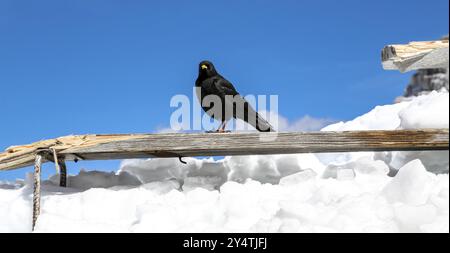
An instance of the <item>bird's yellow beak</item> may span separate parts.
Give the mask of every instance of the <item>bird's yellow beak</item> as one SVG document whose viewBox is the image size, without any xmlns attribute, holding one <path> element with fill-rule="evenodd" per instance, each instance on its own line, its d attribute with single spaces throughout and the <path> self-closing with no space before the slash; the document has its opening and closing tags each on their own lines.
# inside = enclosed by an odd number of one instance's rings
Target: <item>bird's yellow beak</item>
<svg viewBox="0 0 450 253">
<path fill-rule="evenodd" d="M 208 69 L 208 67 L 207 66 L 203 64 L 202 66 L 201 64 L 201 69 Z"/>
</svg>

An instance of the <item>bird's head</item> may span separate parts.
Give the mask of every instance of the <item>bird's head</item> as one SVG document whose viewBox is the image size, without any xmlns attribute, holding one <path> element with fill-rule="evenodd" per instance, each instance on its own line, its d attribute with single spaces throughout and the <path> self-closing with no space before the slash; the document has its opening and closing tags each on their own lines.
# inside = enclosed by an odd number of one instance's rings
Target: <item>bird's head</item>
<svg viewBox="0 0 450 253">
<path fill-rule="evenodd" d="M 204 76 L 208 77 L 212 76 L 217 75 L 217 72 L 212 62 L 208 61 L 204 60 L 206 61 L 201 61 L 199 64 L 199 76 Z"/>
</svg>

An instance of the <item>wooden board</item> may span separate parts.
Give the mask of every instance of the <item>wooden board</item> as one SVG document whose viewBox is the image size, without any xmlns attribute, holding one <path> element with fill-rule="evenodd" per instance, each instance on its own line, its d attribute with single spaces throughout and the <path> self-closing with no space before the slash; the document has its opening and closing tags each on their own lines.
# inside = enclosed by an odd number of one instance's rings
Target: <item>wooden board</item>
<svg viewBox="0 0 450 253">
<path fill-rule="evenodd" d="M 32 165 L 37 152 L 44 150 L 53 149 L 67 160 L 99 160 L 156 157 L 207 156 L 248 155 L 281 154 L 325 152 L 341 152 L 411 150 L 449 150 L 449 129 L 424 129 L 422 130 L 357 131 L 335 132 L 298 132 L 264 133 L 253 132 L 249 133 L 201 133 L 185 134 L 181 133 L 159 134 L 128 134 L 68 136 L 55 139 L 37 142 L 29 145 L 15 146 L 7 149 L 4 153 L 0 153 L 0 170 L 9 170 Z M 44 161 L 51 161 L 51 156 L 44 157 Z"/>
<path fill-rule="evenodd" d="M 431 41 L 411 42 L 405 45 L 398 44 L 396 45 L 389 45 L 383 48 L 381 55 L 383 68 L 389 70 L 397 70 L 404 72 L 420 69 L 443 68 L 448 68 L 449 64 L 449 42 L 447 38 L 443 40 Z"/>
</svg>

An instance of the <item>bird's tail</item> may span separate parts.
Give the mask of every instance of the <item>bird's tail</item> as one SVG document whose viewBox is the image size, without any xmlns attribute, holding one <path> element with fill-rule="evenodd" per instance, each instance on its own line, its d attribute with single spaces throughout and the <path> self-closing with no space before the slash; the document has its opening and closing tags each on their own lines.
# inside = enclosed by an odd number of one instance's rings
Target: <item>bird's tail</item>
<svg viewBox="0 0 450 253">
<path fill-rule="evenodd" d="M 258 131 L 263 132 L 275 132 L 275 131 L 272 126 L 271 126 L 269 122 L 268 122 L 262 117 L 257 113 L 256 114 L 256 124 L 254 126 Z"/>
<path fill-rule="evenodd" d="M 249 103 L 242 98 L 243 102 L 244 100 L 244 105 L 243 116 L 242 113 L 237 113 L 236 112 L 235 117 L 243 120 L 254 127 L 257 130 L 261 132 L 275 132 L 274 128 L 271 126 L 269 122 L 265 120 L 262 116 L 255 111 Z"/>
</svg>

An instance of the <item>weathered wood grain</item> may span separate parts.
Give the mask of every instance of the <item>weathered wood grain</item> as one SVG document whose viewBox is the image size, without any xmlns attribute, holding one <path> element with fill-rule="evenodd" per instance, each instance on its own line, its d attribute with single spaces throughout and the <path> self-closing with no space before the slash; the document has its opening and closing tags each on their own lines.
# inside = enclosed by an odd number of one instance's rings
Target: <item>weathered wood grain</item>
<svg viewBox="0 0 450 253">
<path fill-rule="evenodd" d="M 13 153 L 0 153 L 0 170 L 8 170 L 33 165 L 36 152 L 50 148 L 55 150 L 66 160 L 82 159 L 87 160 L 121 159 L 134 158 L 196 156 L 256 155 L 326 152 L 390 151 L 423 150 L 449 150 L 449 129 L 423 129 L 421 130 L 394 130 L 331 132 L 297 132 L 263 133 L 254 132 L 248 133 L 201 133 L 185 134 L 181 133 L 159 134 L 144 134 L 86 135 L 65 137 L 59 138 L 55 141 L 47 141 L 54 144 L 46 147 L 42 145 L 37 149 L 32 145 L 25 145 L 34 152 L 28 152 L 20 146 L 15 147 L 18 152 L 22 152 L 23 156 L 18 156 Z M 52 160 L 43 156 L 43 162 Z"/>
<path fill-rule="evenodd" d="M 63 187 L 67 187 L 67 169 L 66 164 L 64 160 L 65 159 L 60 158 L 56 161 L 58 161 L 59 168 L 60 168 L 59 172 L 60 180 L 60 186 Z"/>
<path fill-rule="evenodd" d="M 41 176 L 42 156 L 38 153 L 35 157 L 35 165 L 33 179 L 33 203 L 32 224 L 32 231 L 33 231 L 37 221 L 37 219 L 40 213 L 40 205 L 41 191 L 40 193 L 41 185 Z"/>
<path fill-rule="evenodd" d="M 403 72 L 420 69 L 441 68 L 448 68 L 449 64 L 449 42 L 447 38 L 443 40 L 431 41 L 411 42 L 405 45 L 397 44 L 399 45 L 389 45 L 383 48 L 381 55 L 383 68 L 389 70 L 398 70 Z"/>
</svg>

